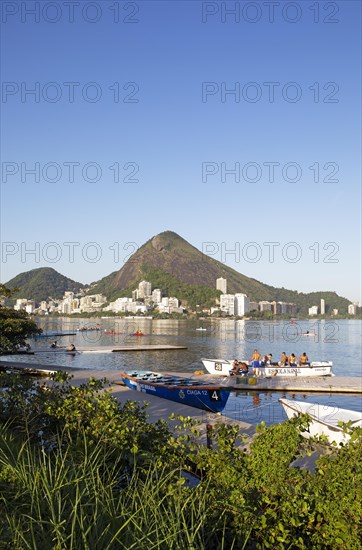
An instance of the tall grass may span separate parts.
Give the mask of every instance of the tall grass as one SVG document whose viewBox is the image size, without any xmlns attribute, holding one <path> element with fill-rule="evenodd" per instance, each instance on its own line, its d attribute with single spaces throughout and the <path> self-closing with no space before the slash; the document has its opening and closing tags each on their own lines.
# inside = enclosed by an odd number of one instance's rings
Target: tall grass
<svg viewBox="0 0 362 550">
<path fill-rule="evenodd" d="M 31 445 L 29 439 L 20 444 L 7 428 L 2 428 L 0 447 L 0 548 L 12 550 L 38 549 L 45 550 L 93 550 L 214 549 L 233 548 L 232 541 L 225 542 L 225 520 L 222 509 L 218 517 L 211 517 L 208 492 L 205 487 L 185 488 L 180 471 L 150 466 L 145 469 L 130 472 L 124 483 L 121 478 L 124 473 L 124 463 L 117 459 L 114 450 L 90 442 L 84 434 L 72 445 L 64 445 L 65 437 L 59 436 L 55 449 L 49 452 Z"/>
</svg>

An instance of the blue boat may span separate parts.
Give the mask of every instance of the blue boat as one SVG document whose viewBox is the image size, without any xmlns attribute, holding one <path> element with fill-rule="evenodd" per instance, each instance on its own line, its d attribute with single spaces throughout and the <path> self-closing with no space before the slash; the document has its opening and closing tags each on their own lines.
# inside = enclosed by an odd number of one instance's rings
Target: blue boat
<svg viewBox="0 0 362 550">
<path fill-rule="evenodd" d="M 224 408 L 227 402 L 231 390 L 210 383 L 203 380 L 196 380 L 175 375 L 157 373 L 150 371 L 134 371 L 121 373 L 122 380 L 130 389 L 142 392 L 181 403 L 214 413 L 221 412 Z"/>
</svg>

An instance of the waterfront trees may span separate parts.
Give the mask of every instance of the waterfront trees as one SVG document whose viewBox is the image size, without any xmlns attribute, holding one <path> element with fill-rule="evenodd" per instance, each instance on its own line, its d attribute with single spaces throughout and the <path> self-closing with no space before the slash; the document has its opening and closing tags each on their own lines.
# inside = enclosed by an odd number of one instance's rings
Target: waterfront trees
<svg viewBox="0 0 362 550">
<path fill-rule="evenodd" d="M 20 346 L 24 346 L 26 339 L 41 333 L 42 331 L 30 317 L 26 311 L 17 311 L 11 308 L 5 307 L 0 305 L 0 353 L 8 353 L 14 351 Z M 12 290 L 7 288 L 4 284 L 0 284 L 0 302 L 4 299 L 9 298 L 17 289 Z"/>
</svg>

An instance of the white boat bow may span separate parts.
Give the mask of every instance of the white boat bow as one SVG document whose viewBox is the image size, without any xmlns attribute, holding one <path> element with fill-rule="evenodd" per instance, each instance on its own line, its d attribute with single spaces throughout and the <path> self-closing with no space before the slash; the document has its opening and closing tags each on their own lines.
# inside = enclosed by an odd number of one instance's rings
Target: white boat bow
<svg viewBox="0 0 362 550">
<path fill-rule="evenodd" d="M 351 422 L 351 427 L 362 427 L 362 413 L 346 409 L 342 409 L 336 406 L 329 406 L 317 403 L 303 402 L 284 398 L 278 400 L 283 406 L 288 418 L 292 418 L 301 414 L 308 414 L 312 420 L 307 431 L 301 433 L 305 438 L 318 437 L 323 435 L 327 437 L 329 443 L 344 444 L 348 442 L 350 438 L 349 433 L 345 433 L 342 426 L 339 425 L 340 422 L 346 423 Z"/>
</svg>

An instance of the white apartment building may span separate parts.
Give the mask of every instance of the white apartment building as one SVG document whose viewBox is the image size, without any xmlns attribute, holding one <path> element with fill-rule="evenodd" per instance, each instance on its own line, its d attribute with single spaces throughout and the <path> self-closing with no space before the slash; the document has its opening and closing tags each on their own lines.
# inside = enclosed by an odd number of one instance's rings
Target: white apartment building
<svg viewBox="0 0 362 550">
<path fill-rule="evenodd" d="M 162 297 L 162 291 L 159 289 L 154 289 L 152 293 L 152 301 L 156 304 L 157 304 L 161 303 Z"/>
<path fill-rule="evenodd" d="M 234 307 L 235 315 L 239 316 L 243 316 L 248 312 L 250 311 L 250 301 L 247 295 L 242 293 L 239 293 L 235 294 L 235 303 Z"/>
<path fill-rule="evenodd" d="M 355 304 L 349 304 L 348 307 L 348 314 L 351 315 L 355 315 L 356 313 L 356 309 L 357 309 Z"/>
<path fill-rule="evenodd" d="M 227 280 L 224 278 L 221 277 L 216 280 L 216 289 L 221 291 L 224 294 L 228 293 L 227 292 Z"/>
<path fill-rule="evenodd" d="M 271 302 L 267 301 L 260 301 L 259 303 L 259 307 L 260 311 L 272 311 L 273 309 L 273 305 Z"/>
<path fill-rule="evenodd" d="M 146 297 L 151 296 L 151 283 L 147 281 L 141 281 L 138 286 L 138 298 L 141 299 Z"/>
<path fill-rule="evenodd" d="M 175 297 L 169 297 L 168 302 L 169 307 L 172 308 L 179 308 L 180 300 Z"/>
<path fill-rule="evenodd" d="M 232 316 L 235 315 L 235 295 L 231 294 L 221 294 L 220 297 L 220 309 L 227 314 Z"/>
<path fill-rule="evenodd" d="M 318 306 L 313 306 L 308 309 L 308 312 L 310 316 L 314 315 L 318 315 L 318 310 L 319 312 Z"/>
<path fill-rule="evenodd" d="M 17 311 L 21 310 L 25 310 L 26 306 L 26 305 L 28 301 L 27 299 L 17 299 L 15 304 L 14 306 L 14 310 L 18 310 Z"/>
<path fill-rule="evenodd" d="M 322 299 L 320 301 L 320 311 L 321 315 L 324 315 L 325 313 L 325 301 L 326 300 Z"/>
<path fill-rule="evenodd" d="M 79 302 L 79 307 L 81 312 L 90 312 L 101 309 L 104 303 L 106 303 L 107 299 L 106 297 L 100 294 L 95 294 L 97 295 L 90 295 L 82 297 Z"/>
<path fill-rule="evenodd" d="M 28 300 L 26 305 L 25 307 L 25 311 L 29 314 L 33 313 L 33 312 L 35 309 L 35 301 L 31 300 Z"/>
<path fill-rule="evenodd" d="M 121 297 L 110 303 L 104 310 L 105 311 L 121 312 L 125 312 L 129 311 L 128 309 L 128 305 L 133 302 L 132 298 L 125 297 Z"/>
</svg>

